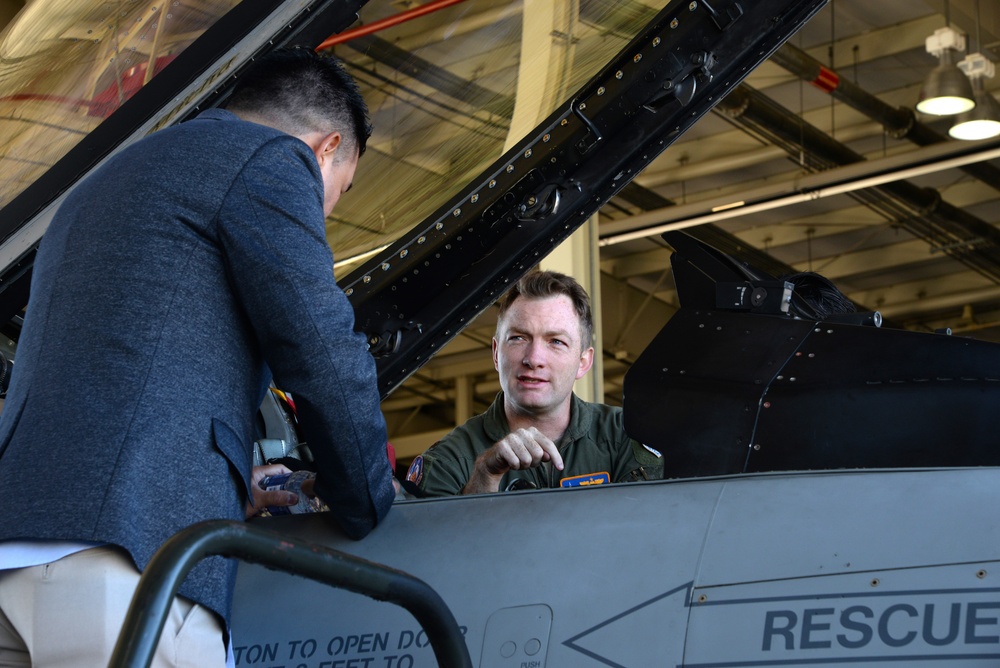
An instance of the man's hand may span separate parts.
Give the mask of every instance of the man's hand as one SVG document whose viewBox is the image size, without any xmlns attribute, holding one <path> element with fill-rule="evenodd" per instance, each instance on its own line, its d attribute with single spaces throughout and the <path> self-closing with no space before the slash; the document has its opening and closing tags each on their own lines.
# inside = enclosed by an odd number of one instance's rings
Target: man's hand
<svg viewBox="0 0 1000 668">
<path fill-rule="evenodd" d="M 259 513 L 268 506 L 290 506 L 298 503 L 298 495 L 293 492 L 282 490 L 264 491 L 260 486 L 260 481 L 267 476 L 289 473 L 293 472 L 282 464 L 271 464 L 252 468 L 251 489 L 254 504 L 247 504 L 246 511 L 246 518 L 248 519 Z"/>
<path fill-rule="evenodd" d="M 536 467 L 547 461 L 551 462 L 557 470 L 562 470 L 564 465 L 556 445 L 547 437 L 534 427 L 517 429 L 476 458 L 471 478 L 463 489 L 462 494 L 494 492 L 499 490 L 500 479 L 510 470 L 523 470 Z"/>
</svg>

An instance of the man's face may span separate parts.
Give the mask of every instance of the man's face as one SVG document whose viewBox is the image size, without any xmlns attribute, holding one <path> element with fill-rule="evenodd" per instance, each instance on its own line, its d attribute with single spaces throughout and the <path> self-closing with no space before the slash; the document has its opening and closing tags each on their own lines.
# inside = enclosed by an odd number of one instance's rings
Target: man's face
<svg viewBox="0 0 1000 668">
<path fill-rule="evenodd" d="M 493 357 L 508 407 L 524 415 L 540 415 L 552 413 L 569 403 L 574 381 L 584 375 L 592 366 L 594 350 L 589 344 L 584 348 L 582 343 L 580 322 L 570 298 L 564 294 L 541 299 L 517 298 L 499 323 L 497 335 L 493 342 Z"/>
</svg>

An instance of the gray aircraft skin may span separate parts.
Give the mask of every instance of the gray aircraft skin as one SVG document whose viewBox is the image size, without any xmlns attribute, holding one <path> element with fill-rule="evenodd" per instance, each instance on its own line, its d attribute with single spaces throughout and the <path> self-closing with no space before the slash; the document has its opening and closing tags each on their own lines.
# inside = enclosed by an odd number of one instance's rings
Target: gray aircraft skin
<svg viewBox="0 0 1000 668">
<path fill-rule="evenodd" d="M 329 527 L 307 516 L 275 518 L 260 523 L 411 573 L 434 587 L 450 607 L 463 631 L 474 666 L 491 667 L 650 666 L 712 667 L 841 665 L 1000 666 L 1000 591 L 996 508 L 1000 478 L 997 468 L 948 469 L 765 473 L 397 502 L 383 525 L 361 543 L 330 535 Z M 301 668 L 375 668 L 437 665 L 424 633 L 405 609 L 245 563 L 240 569 L 234 605 L 233 642 L 238 666 L 262 665 Z"/>
</svg>

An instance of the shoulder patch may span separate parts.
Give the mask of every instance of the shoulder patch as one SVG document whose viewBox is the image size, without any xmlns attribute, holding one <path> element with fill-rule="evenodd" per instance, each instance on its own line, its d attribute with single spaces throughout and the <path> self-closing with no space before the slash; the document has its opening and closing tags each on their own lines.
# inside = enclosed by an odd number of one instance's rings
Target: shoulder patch
<svg viewBox="0 0 1000 668">
<path fill-rule="evenodd" d="M 592 473 L 564 478 L 560 479 L 560 486 L 565 487 L 586 486 L 590 485 L 607 484 L 611 482 L 609 474 L 605 472 Z"/>
<path fill-rule="evenodd" d="M 422 455 L 416 457 L 411 464 L 406 475 L 406 480 L 417 485 L 421 483 L 423 475 L 423 460 Z"/>
</svg>

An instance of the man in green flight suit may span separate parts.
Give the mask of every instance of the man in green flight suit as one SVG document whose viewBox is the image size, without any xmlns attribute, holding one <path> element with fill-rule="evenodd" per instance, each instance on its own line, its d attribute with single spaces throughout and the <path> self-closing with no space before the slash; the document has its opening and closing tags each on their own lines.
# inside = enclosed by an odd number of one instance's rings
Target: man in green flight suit
<svg viewBox="0 0 1000 668">
<path fill-rule="evenodd" d="M 573 278 L 556 272 L 543 271 L 527 274 L 501 300 L 496 333 L 491 347 L 502 390 L 488 410 L 456 428 L 413 461 L 406 478 L 428 496 L 483 493 L 509 489 L 566 487 L 661 478 L 663 469 L 661 454 L 633 440 L 625 433 L 621 408 L 583 401 L 573 393 L 573 383 L 589 371 L 594 361 L 593 324 L 589 295 Z"/>
</svg>

